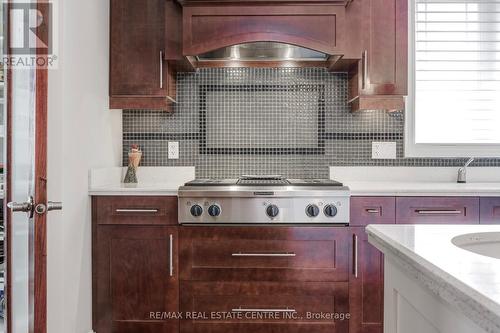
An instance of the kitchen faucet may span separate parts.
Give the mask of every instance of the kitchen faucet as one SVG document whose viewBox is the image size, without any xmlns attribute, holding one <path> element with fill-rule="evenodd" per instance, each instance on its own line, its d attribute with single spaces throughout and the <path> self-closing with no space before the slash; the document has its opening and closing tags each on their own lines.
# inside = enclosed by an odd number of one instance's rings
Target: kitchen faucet
<svg viewBox="0 0 500 333">
<path fill-rule="evenodd" d="M 464 166 L 458 169 L 457 183 L 465 183 L 467 182 L 466 178 L 467 172 L 467 167 L 474 161 L 474 157 L 471 157 L 465 164 Z"/>
</svg>

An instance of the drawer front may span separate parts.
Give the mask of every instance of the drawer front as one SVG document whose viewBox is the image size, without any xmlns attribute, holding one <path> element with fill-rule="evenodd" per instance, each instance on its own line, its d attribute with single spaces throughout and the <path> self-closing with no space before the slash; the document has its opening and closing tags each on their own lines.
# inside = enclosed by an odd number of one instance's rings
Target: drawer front
<svg viewBox="0 0 500 333">
<path fill-rule="evenodd" d="M 395 223 L 396 217 L 396 197 L 352 197 L 350 203 L 351 203 L 350 214 L 350 226 L 364 226 L 370 224 L 391 224 Z"/>
<path fill-rule="evenodd" d="M 347 228 L 339 227 L 312 228 L 307 227 L 182 227 L 181 232 L 180 259 L 182 264 L 180 271 L 181 280 L 218 281 L 348 281 L 348 257 L 349 249 Z"/>
<path fill-rule="evenodd" d="M 129 196 L 102 196 L 93 198 L 93 215 L 99 225 L 178 225 L 177 197 L 173 197 Z"/>
<path fill-rule="evenodd" d="M 306 282 L 183 282 L 181 286 L 181 300 L 180 309 L 182 313 L 195 313 L 204 314 L 203 318 L 194 319 L 182 318 L 180 331 L 184 333 L 229 332 L 234 333 L 301 332 L 343 333 L 348 332 L 348 320 L 337 320 L 307 316 L 307 312 L 318 314 L 337 314 L 341 316 L 349 313 L 348 282 L 326 283 Z M 213 313 L 227 313 L 231 313 L 232 317 L 224 319 L 214 317 Z"/>
<path fill-rule="evenodd" d="M 500 224 L 500 197 L 481 197 L 480 200 L 480 224 Z"/>
<path fill-rule="evenodd" d="M 479 198 L 475 197 L 398 197 L 396 200 L 396 210 L 397 212 L 396 223 L 401 224 L 479 224 Z"/>
</svg>

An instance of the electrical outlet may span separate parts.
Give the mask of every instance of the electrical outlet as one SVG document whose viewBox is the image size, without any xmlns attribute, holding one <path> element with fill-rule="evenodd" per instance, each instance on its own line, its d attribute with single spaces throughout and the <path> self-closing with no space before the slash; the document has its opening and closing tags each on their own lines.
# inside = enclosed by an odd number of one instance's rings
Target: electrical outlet
<svg viewBox="0 0 500 333">
<path fill-rule="evenodd" d="M 396 142 L 372 142 L 372 159 L 396 159 L 397 153 L 397 146 Z"/>
<path fill-rule="evenodd" d="M 168 159 L 178 159 L 179 157 L 179 142 L 168 142 Z"/>
</svg>

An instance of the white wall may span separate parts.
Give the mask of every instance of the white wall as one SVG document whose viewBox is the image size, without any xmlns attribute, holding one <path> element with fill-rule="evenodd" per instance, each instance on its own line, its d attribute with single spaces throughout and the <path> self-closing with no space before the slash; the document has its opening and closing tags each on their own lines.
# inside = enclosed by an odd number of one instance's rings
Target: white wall
<svg viewBox="0 0 500 333">
<path fill-rule="evenodd" d="M 48 333 L 87 333 L 91 328 L 91 231 L 90 202 L 87 194 L 88 184 L 88 170 L 93 167 L 120 166 L 121 154 L 121 111 L 108 109 L 108 73 L 109 1 L 105 0 L 65 1 L 59 0 L 59 40 L 60 44 L 59 57 L 60 61 L 58 69 L 49 71 L 49 135 L 48 158 L 49 200 L 62 200 L 64 208 L 62 212 L 50 212 L 48 220 Z"/>
</svg>

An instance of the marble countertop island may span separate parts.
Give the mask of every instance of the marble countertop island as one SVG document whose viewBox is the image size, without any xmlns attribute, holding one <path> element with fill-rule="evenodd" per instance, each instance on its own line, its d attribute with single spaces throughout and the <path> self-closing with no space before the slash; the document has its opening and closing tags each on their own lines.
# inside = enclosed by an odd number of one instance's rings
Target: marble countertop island
<svg viewBox="0 0 500 333">
<path fill-rule="evenodd" d="M 500 232 L 500 225 L 495 226 L 481 225 L 369 225 L 366 229 L 370 242 L 387 256 L 394 258 L 403 265 L 413 278 L 458 311 L 488 332 L 500 332 L 500 259 L 494 258 L 473 253 L 455 246 L 452 242 L 453 237 L 465 234 L 483 232 Z"/>
</svg>

